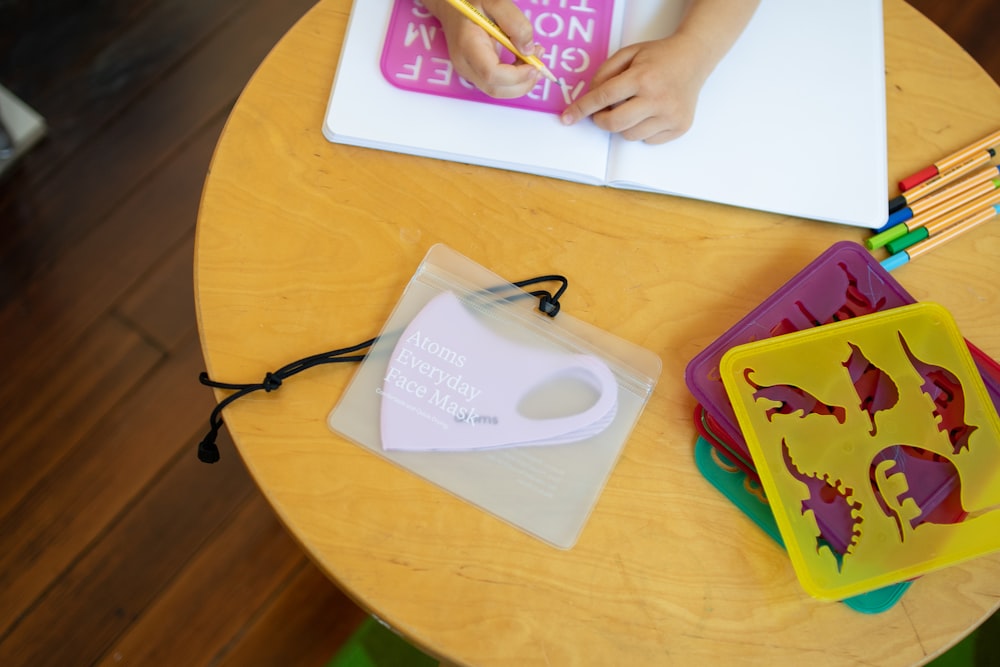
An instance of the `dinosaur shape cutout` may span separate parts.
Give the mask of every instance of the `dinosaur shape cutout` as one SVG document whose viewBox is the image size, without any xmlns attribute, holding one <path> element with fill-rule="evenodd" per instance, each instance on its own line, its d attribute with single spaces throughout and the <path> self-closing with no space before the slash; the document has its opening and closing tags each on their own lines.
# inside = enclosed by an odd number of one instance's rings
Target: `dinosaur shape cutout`
<svg viewBox="0 0 1000 667">
<path fill-rule="evenodd" d="M 860 288 L 858 278 L 851 273 L 845 262 L 838 262 L 837 266 L 843 271 L 847 278 L 847 288 L 844 295 L 844 301 L 833 313 L 823 320 L 808 310 L 802 301 L 796 301 L 795 305 L 803 315 L 815 326 L 837 322 L 876 312 L 883 309 L 887 300 L 885 295 L 873 302 Z"/>
<path fill-rule="evenodd" d="M 859 399 L 859 406 L 861 410 L 867 413 L 871 426 L 869 434 L 873 436 L 877 435 L 877 427 L 875 417 L 878 412 L 891 409 L 898 403 L 899 395 L 897 385 L 887 373 L 869 360 L 857 345 L 847 342 L 852 351 L 849 357 L 843 364 L 847 370 Z"/>
<path fill-rule="evenodd" d="M 862 503 L 854 498 L 854 490 L 839 480 L 830 481 L 829 475 L 820 475 L 805 473 L 794 464 L 786 439 L 782 438 L 782 454 L 786 468 L 793 477 L 804 484 L 809 492 L 809 497 L 801 503 L 801 511 L 802 515 L 811 510 L 819 530 L 816 540 L 817 553 L 823 547 L 827 547 L 837 560 L 838 572 L 842 566 L 844 556 L 852 552 L 861 538 Z"/>
<path fill-rule="evenodd" d="M 893 445 L 878 452 L 869 466 L 870 483 L 879 506 L 885 515 L 895 520 L 901 542 L 905 542 L 908 533 L 924 524 L 953 524 L 961 521 L 968 515 L 961 502 L 961 482 L 957 468 L 948 458 L 924 448 L 907 445 Z"/>
<path fill-rule="evenodd" d="M 923 379 L 922 390 L 933 402 L 935 407 L 933 413 L 938 419 L 938 430 L 947 433 L 954 454 L 958 454 L 962 449 L 969 450 L 969 438 L 979 427 L 965 422 L 965 392 L 957 377 L 950 371 L 942 367 L 922 361 L 912 352 L 903 335 L 899 332 L 899 338 L 904 351 L 915 369 Z"/>
<path fill-rule="evenodd" d="M 839 424 L 844 424 L 846 417 L 846 411 L 844 407 L 827 405 L 808 392 L 796 386 L 787 384 L 761 385 L 754 382 L 750 377 L 754 370 L 748 367 L 744 371 L 744 379 L 755 390 L 753 395 L 755 400 L 768 400 L 780 404 L 764 410 L 768 420 L 772 422 L 774 414 L 792 414 L 801 411 L 800 419 L 813 414 L 835 417 Z"/>
</svg>

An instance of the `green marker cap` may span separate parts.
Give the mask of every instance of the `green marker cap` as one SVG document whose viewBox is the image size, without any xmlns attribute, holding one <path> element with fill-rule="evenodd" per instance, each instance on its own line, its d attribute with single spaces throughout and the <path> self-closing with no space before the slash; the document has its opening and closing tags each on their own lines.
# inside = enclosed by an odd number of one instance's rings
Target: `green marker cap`
<svg viewBox="0 0 1000 667">
<path fill-rule="evenodd" d="M 928 237 L 929 233 L 925 227 L 921 227 L 909 232 L 901 237 L 888 242 L 885 246 L 889 253 L 895 254 Z"/>
<path fill-rule="evenodd" d="M 870 250 L 876 249 L 886 245 L 888 243 L 903 236 L 908 232 L 908 228 L 905 223 L 900 223 L 884 231 L 869 237 L 865 242 L 866 247 Z"/>
</svg>

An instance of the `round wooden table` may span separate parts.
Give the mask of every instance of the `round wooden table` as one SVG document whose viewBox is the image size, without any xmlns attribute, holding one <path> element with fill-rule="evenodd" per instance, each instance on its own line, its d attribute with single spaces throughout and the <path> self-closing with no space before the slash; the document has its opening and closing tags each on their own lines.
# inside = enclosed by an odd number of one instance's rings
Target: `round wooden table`
<svg viewBox="0 0 1000 667">
<path fill-rule="evenodd" d="M 563 311 L 660 354 L 664 373 L 574 548 L 557 550 L 331 432 L 324 421 L 355 372 L 351 365 L 322 366 L 297 376 L 275 393 L 255 393 L 227 408 L 224 419 L 249 470 L 283 522 L 333 581 L 363 606 L 423 649 L 449 662 L 480 665 L 855 664 L 905 665 L 924 662 L 960 640 L 1000 606 L 1000 554 L 923 576 L 890 611 L 870 616 L 809 597 L 798 583 L 786 554 L 702 478 L 692 461 L 694 400 L 683 383 L 686 361 L 835 241 L 865 239 L 860 229 L 652 194 L 622 191 L 328 143 L 320 130 L 351 4 L 348 0 L 322 0 L 275 46 L 230 114 L 206 180 L 197 233 L 196 296 L 202 344 L 210 377 L 227 382 L 254 382 L 291 360 L 376 336 L 428 248 L 439 241 L 511 280 L 554 272 L 570 278 Z M 996 129 L 1000 111 L 1000 88 L 952 40 L 901 0 L 885 0 L 889 176 L 894 181 Z M 894 272 L 916 299 L 938 301 L 952 312 L 964 335 L 993 357 L 1000 357 L 1000 228 L 988 225 Z"/>
</svg>

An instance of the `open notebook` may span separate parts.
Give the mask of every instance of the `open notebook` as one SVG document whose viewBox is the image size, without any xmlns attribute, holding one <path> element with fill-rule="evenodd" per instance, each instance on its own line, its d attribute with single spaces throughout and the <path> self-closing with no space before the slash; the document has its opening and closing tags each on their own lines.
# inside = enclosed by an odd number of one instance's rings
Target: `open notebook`
<svg viewBox="0 0 1000 667">
<path fill-rule="evenodd" d="M 657 146 L 625 141 L 600 130 L 587 120 L 573 127 L 563 127 L 554 112 L 413 90 L 387 80 L 394 72 L 383 60 L 384 50 L 405 44 L 416 58 L 444 44 L 442 32 L 420 27 L 420 4 L 415 0 L 355 0 L 322 131 L 329 141 L 494 167 L 598 185 L 658 192 L 796 216 L 872 228 L 882 226 L 887 216 L 888 183 L 885 126 L 885 86 L 881 3 L 864 0 L 762 0 L 750 24 L 704 86 L 692 130 L 677 140 Z M 549 0 L 517 0 L 536 21 L 536 34 L 557 32 L 553 12 L 589 7 L 610 24 L 600 26 L 593 41 L 606 33 L 608 49 L 670 34 L 677 24 L 687 0 L 616 0 Z M 397 1 L 415 20 L 394 18 Z M 534 96 L 544 97 L 544 78 Z M 556 76 L 568 73 L 555 63 Z M 574 85 L 571 96 L 583 92 Z"/>
</svg>

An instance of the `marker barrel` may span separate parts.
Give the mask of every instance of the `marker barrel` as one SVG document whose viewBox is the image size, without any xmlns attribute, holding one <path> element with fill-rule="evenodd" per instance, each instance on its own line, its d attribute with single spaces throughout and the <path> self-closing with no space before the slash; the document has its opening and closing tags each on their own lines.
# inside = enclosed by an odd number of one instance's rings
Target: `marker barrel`
<svg viewBox="0 0 1000 667">
<path fill-rule="evenodd" d="M 981 167 L 991 164 L 995 151 L 991 148 L 989 151 L 978 155 L 966 162 L 953 169 L 948 171 L 906 191 L 902 196 L 907 204 L 911 204 L 935 192 Z"/>
<path fill-rule="evenodd" d="M 919 199 L 908 206 L 914 216 L 918 215 L 969 191 L 978 185 L 991 181 L 1000 175 L 1000 166 L 991 166 L 986 169 L 972 173 L 965 178 L 952 182 L 949 187 L 935 192 Z"/>
<path fill-rule="evenodd" d="M 926 239 L 915 244 L 904 251 L 911 260 L 939 247 L 970 230 L 992 220 L 1000 211 L 1000 204 L 991 209 L 986 209 L 971 217 L 936 234 L 932 234 Z"/>
<path fill-rule="evenodd" d="M 887 228 L 883 227 L 877 233 L 865 240 L 866 247 L 870 250 L 874 250 L 900 238 L 909 232 L 927 226 L 931 233 L 951 225 L 983 208 L 1000 202 L 1000 179 L 995 179 L 988 183 L 969 189 L 959 197 L 946 200 L 921 214 Z"/>
<path fill-rule="evenodd" d="M 977 153 L 986 151 L 1000 144 L 1000 131 L 997 131 L 975 142 L 908 177 L 903 179 L 898 183 L 901 191 L 906 192 L 938 176 L 943 176 L 946 172 L 955 168 L 972 159 L 981 158 Z"/>
<path fill-rule="evenodd" d="M 978 153 L 1000 145 L 1000 129 L 961 150 L 935 163 L 939 171 L 944 172 L 953 168 L 974 157 Z"/>
<path fill-rule="evenodd" d="M 1000 190 L 996 190 L 973 200 L 962 206 L 944 215 L 929 221 L 924 225 L 928 232 L 932 236 L 960 222 L 965 218 L 976 213 L 981 210 L 1000 204 Z"/>
</svg>

